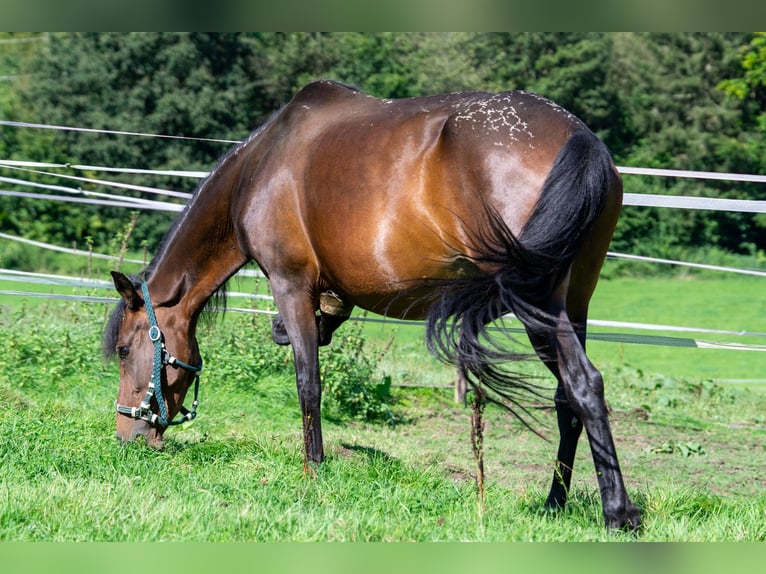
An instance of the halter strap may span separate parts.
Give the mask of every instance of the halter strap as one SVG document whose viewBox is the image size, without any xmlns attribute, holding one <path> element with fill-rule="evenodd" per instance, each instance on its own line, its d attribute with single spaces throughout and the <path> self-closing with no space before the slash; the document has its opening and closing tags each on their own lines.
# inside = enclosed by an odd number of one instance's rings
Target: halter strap
<svg viewBox="0 0 766 574">
<path fill-rule="evenodd" d="M 147 284 L 142 282 L 142 288 L 148 320 L 150 325 L 148 335 L 153 344 L 153 360 L 152 375 L 148 385 L 146 394 L 139 407 L 129 407 L 118 404 L 115 400 L 115 408 L 117 412 L 135 419 L 163 426 L 170 426 L 182 424 L 195 418 L 198 401 L 199 382 L 202 365 L 194 366 L 179 360 L 171 355 L 166 349 L 151 301 Z M 162 391 L 161 378 L 161 373 L 165 365 L 169 365 L 182 368 L 191 372 L 196 373 L 194 387 L 194 399 L 190 411 L 181 405 L 180 411 L 182 418 L 175 420 L 169 420 L 166 406 Z M 153 396 L 156 400 L 160 413 L 156 414 L 151 411 L 150 402 Z"/>
</svg>

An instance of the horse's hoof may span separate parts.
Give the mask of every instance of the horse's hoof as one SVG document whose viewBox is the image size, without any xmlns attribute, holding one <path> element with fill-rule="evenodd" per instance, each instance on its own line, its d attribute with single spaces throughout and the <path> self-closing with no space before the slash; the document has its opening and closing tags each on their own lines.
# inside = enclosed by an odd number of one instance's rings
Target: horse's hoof
<svg viewBox="0 0 766 574">
<path fill-rule="evenodd" d="M 287 334 L 283 321 L 279 313 L 272 318 L 272 329 L 271 327 L 272 337 L 273 341 L 278 345 L 286 346 L 291 344 Z"/>
<path fill-rule="evenodd" d="M 621 530 L 627 532 L 637 533 L 641 528 L 641 510 L 637 507 L 631 504 L 622 512 L 606 518 L 606 526 L 611 529 Z"/>
</svg>

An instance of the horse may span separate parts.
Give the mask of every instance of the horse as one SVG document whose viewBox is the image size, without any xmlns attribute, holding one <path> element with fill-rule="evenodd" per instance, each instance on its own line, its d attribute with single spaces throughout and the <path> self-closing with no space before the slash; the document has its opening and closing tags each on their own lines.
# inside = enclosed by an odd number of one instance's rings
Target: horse
<svg viewBox="0 0 766 574">
<path fill-rule="evenodd" d="M 116 405 L 117 437 L 126 442 L 143 435 L 150 445 L 161 447 L 167 427 L 195 418 L 201 357 L 195 331 L 204 306 L 245 263 L 255 262 L 269 280 L 278 314 L 271 325 L 274 342 L 292 347 L 304 440 L 304 463 L 315 464 L 324 460 L 320 407 L 321 389 L 318 347 L 327 344 L 355 307 L 392 318 L 425 320 L 428 349 L 456 367 L 474 389 L 511 409 L 532 386 L 502 366 L 522 356 L 495 342 L 490 325 L 511 312 L 523 324 L 534 351 L 557 379 L 554 401 L 560 438 L 547 507 L 560 508 L 566 503 L 578 439 L 585 427 L 594 461 L 606 527 L 638 530 L 641 512 L 628 497 L 609 424 L 602 376 L 585 354 L 587 310 L 622 206 L 622 183 L 606 145 L 577 117 L 544 97 L 527 91 L 453 93 L 402 99 L 380 99 L 330 79 L 308 83 L 245 140 L 232 148 L 198 187 L 145 270 L 137 277 L 111 272 L 120 299 L 107 324 L 104 340 L 106 356 L 119 356 L 120 381 Z M 193 409 L 182 407 L 191 386 L 195 386 Z"/>
</svg>

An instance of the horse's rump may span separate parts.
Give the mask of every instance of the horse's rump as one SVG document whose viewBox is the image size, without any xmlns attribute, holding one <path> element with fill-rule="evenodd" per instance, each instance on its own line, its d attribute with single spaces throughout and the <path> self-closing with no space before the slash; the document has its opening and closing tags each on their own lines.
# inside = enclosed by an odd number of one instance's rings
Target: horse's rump
<svg viewBox="0 0 766 574">
<path fill-rule="evenodd" d="M 490 266 L 492 272 L 469 277 L 436 281 L 430 297 L 426 336 L 429 348 L 443 360 L 457 364 L 468 381 L 475 385 L 480 384 L 495 393 L 488 398 L 500 401 L 512 410 L 522 405 L 520 399 L 529 393 L 538 394 L 537 387 L 522 376 L 517 376 L 497 365 L 529 357 L 507 349 L 507 337 L 499 338 L 487 326 L 511 312 L 532 332 L 543 333 L 554 329 L 556 319 L 547 312 L 554 291 L 565 278 L 586 237 L 591 233 L 608 200 L 610 188 L 615 192 L 622 190 L 609 153 L 601 141 L 587 129 L 574 133 L 558 154 L 534 209 L 518 237 L 513 233 L 493 206 L 485 205 L 484 225 L 478 228 L 471 243 L 478 252 L 471 259 L 478 265 Z"/>
</svg>

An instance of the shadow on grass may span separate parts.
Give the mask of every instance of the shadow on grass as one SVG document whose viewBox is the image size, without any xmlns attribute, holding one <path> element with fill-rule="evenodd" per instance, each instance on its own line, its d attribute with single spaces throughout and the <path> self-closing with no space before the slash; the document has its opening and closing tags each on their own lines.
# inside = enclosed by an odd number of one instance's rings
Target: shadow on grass
<svg viewBox="0 0 766 574">
<path fill-rule="evenodd" d="M 342 442 L 341 447 L 346 450 L 363 454 L 367 456 L 369 462 L 380 462 L 401 465 L 401 461 L 385 452 L 375 448 L 358 445 L 353 445 L 348 443 Z"/>
</svg>

